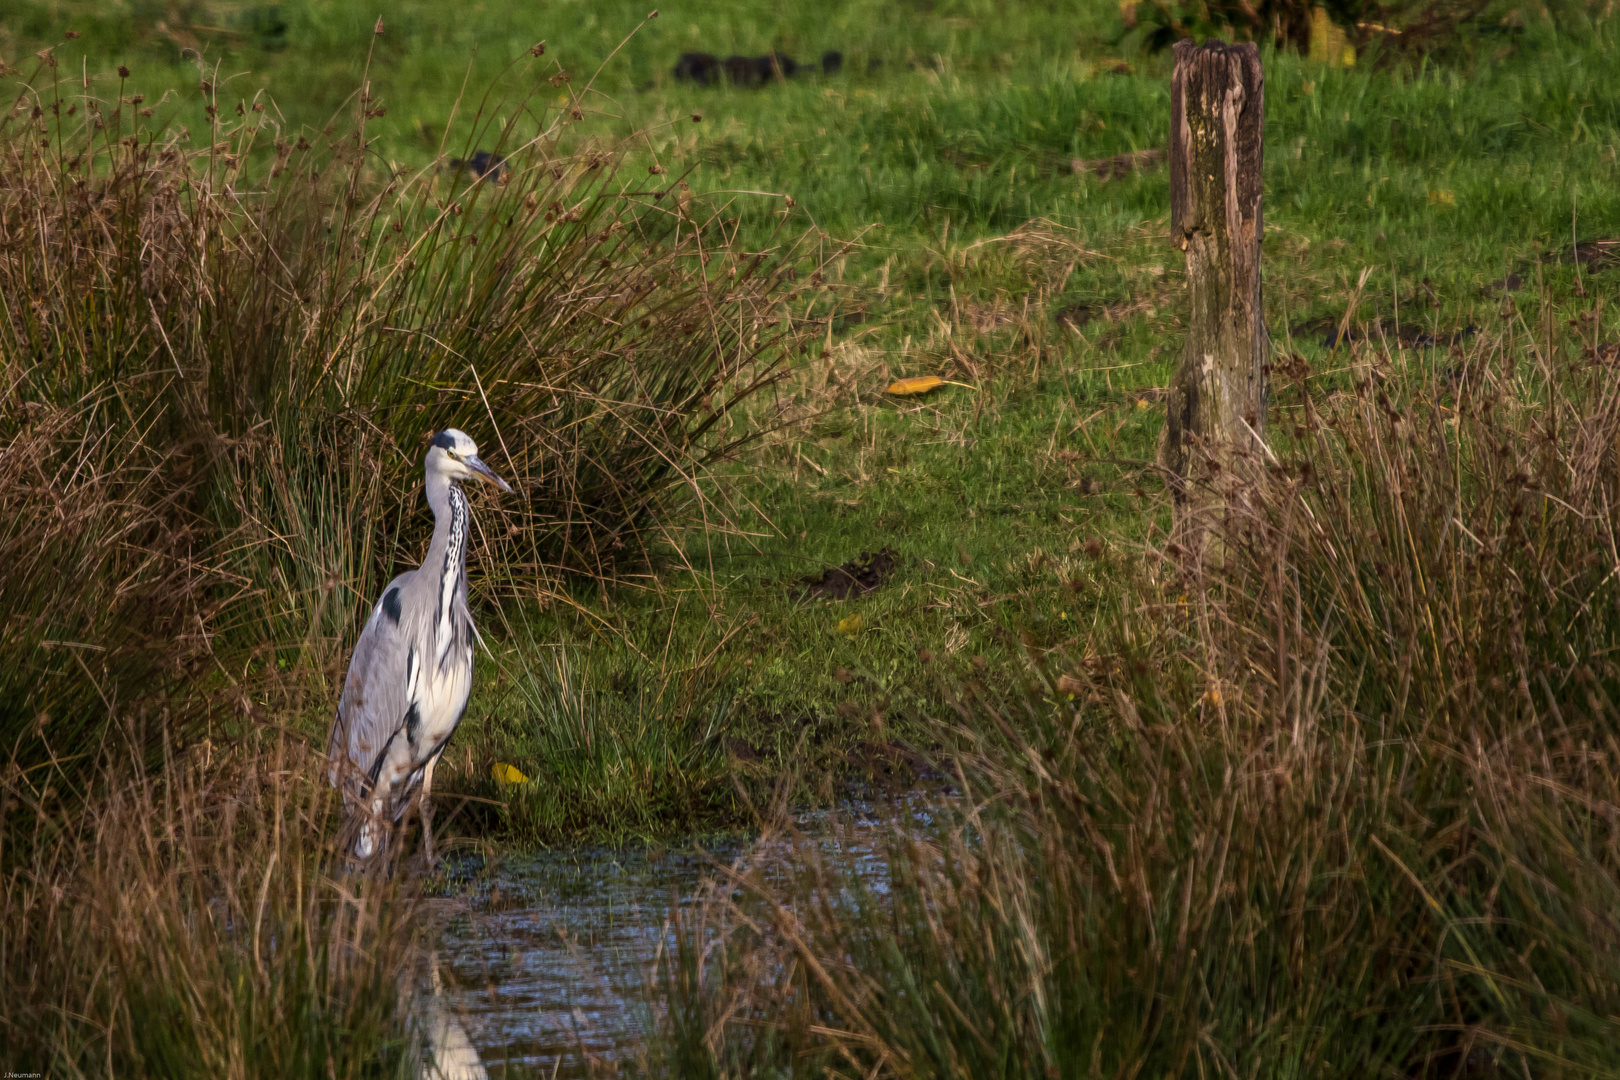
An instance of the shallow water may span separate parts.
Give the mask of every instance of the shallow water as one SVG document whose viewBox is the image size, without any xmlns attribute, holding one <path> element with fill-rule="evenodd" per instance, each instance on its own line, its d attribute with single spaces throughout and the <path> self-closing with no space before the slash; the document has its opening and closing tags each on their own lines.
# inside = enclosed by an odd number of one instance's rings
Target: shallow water
<svg viewBox="0 0 1620 1080">
<path fill-rule="evenodd" d="M 675 943 L 668 919 L 674 907 L 692 905 L 721 864 L 762 853 L 791 860 L 794 843 L 778 839 L 732 843 L 708 851 L 584 850 L 508 855 L 487 876 L 477 859 L 451 862 L 448 872 L 469 882 L 465 900 L 446 903 L 438 956 L 447 1007 L 458 1016 L 492 1076 L 581 1076 L 590 1061 L 620 1061 L 634 1057 L 653 1021 L 648 992 L 655 958 Z M 857 876 L 871 893 L 886 892 L 887 860 L 884 840 L 896 810 L 913 821 L 927 821 L 926 802 L 920 795 L 882 808 L 864 802 L 802 816 L 794 823 L 803 840 L 815 845 L 827 867 Z"/>
</svg>

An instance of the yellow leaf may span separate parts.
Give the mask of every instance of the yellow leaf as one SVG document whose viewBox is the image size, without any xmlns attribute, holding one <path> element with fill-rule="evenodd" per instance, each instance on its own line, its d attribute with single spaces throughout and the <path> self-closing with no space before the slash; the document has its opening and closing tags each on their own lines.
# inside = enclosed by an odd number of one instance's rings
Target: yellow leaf
<svg viewBox="0 0 1620 1080">
<path fill-rule="evenodd" d="M 497 784 L 502 787 L 526 783 L 529 779 L 513 765 L 502 762 L 498 762 L 493 765 L 491 770 L 493 778 Z"/>
<path fill-rule="evenodd" d="M 920 394 L 936 389 L 945 384 L 945 380 L 936 376 L 919 376 L 894 381 L 887 389 L 888 393 L 902 396 Z"/>
<path fill-rule="evenodd" d="M 968 384 L 946 380 L 937 376 L 915 376 L 894 381 L 887 388 L 887 393 L 899 396 L 905 396 L 923 394 L 946 385 L 977 389 Z"/>
<path fill-rule="evenodd" d="M 848 637 L 853 637 L 859 634 L 864 628 L 864 617 L 858 613 L 842 618 L 837 625 L 838 631 Z"/>
<path fill-rule="evenodd" d="M 1455 206 L 1455 196 L 1453 192 L 1449 190 L 1431 190 L 1428 194 L 1428 200 L 1430 204 L 1436 204 L 1446 206 Z"/>
</svg>

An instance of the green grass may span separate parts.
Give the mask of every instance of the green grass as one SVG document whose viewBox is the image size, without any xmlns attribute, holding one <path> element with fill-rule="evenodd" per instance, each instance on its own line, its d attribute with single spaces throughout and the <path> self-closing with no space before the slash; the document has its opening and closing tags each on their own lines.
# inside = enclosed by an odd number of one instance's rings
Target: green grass
<svg viewBox="0 0 1620 1080">
<path fill-rule="evenodd" d="M 126 61 L 161 121 L 203 130 L 198 74 L 181 47 L 201 47 L 225 109 L 267 88 L 289 130 L 315 130 L 346 111 L 364 73 L 387 113 L 369 122 L 377 158 L 415 169 L 444 154 L 495 147 L 491 126 L 475 141 L 451 116 L 516 117 L 514 144 L 579 104 L 579 133 L 636 137 L 630 173 L 656 161 L 672 181 L 727 202 L 745 247 L 805 232 L 828 260 L 793 307 L 817 342 L 758 420 L 781 428 L 709 490 L 729 522 L 672 521 L 650 567 L 629 567 L 608 585 L 542 575 L 543 611 L 509 611 L 497 663 L 486 664 L 446 785 L 489 796 L 488 763 L 510 759 L 554 793 L 524 796 L 507 821 L 527 839 L 655 835 L 734 818 L 737 777 L 764 782 L 793 771 L 808 797 L 890 742 L 936 747 L 945 687 L 970 679 L 1015 680 L 1029 649 L 1081 649 L 1124 560 L 1161 522 L 1138 495 L 1158 487 L 1148 468 L 1163 411 L 1140 391 L 1166 385 L 1180 350 L 1181 256 L 1167 244 L 1167 173 L 1151 167 L 1102 184 L 1068 163 L 1163 146 L 1168 118 L 1168 56 L 1129 53 L 1130 71 L 1113 74 L 1121 25 L 1114 4 L 677 5 L 648 22 L 643 5 L 391 4 L 378 38 L 371 9 L 347 2 L 279 4 L 285 31 L 266 39 L 251 5 L 141 6 L 10 4 L 5 59 L 26 70 L 29 54 L 70 26 L 84 34 L 56 49 L 62 70 L 78 70 L 81 51 L 107 90 L 115 57 Z M 1607 75 L 1617 27 L 1565 11 L 1558 26 L 1530 11 L 1510 31 L 1477 34 L 1453 64 L 1404 60 L 1334 72 L 1290 54 L 1267 52 L 1266 307 L 1277 346 L 1337 371 L 1318 330 L 1292 341 L 1289 327 L 1337 320 L 1357 295 L 1355 318 L 1493 333 L 1516 320 L 1539 326 L 1574 302 L 1575 272 L 1555 257 L 1572 239 L 1620 235 L 1620 90 Z M 681 51 L 759 52 L 775 47 L 808 61 L 830 47 L 845 52 L 845 71 L 758 89 L 699 88 L 668 74 Z M 548 682 L 531 641 L 562 651 L 602 707 L 603 744 L 569 744 L 551 730 Z M 873 595 L 840 603 L 800 599 L 795 579 L 884 546 L 898 552 L 901 569 Z M 890 377 L 935 373 L 978 388 L 948 387 L 923 400 L 884 397 Z M 646 684 L 681 686 L 702 665 L 701 694 L 674 707 L 646 697 Z M 1514 314 L 1481 288 L 1511 272 L 1528 283 Z M 840 633 L 840 620 L 859 614 L 860 633 Z M 1413 349 L 1410 363 L 1450 362 Z M 1316 385 L 1349 386 L 1344 370 Z M 570 82 L 544 82 L 561 65 Z"/>
<path fill-rule="evenodd" d="M 725 738 L 816 779 L 865 760 L 874 741 L 938 746 L 945 687 L 978 677 L 1014 682 L 1029 648 L 1082 650 L 1119 564 L 1161 522 L 1137 494 L 1159 487 L 1149 469 L 1163 408 L 1137 392 L 1166 384 L 1180 353 L 1180 255 L 1168 246 L 1166 173 L 1150 170 L 1104 184 L 1070 175 L 1065 162 L 1163 145 L 1168 104 L 1163 62 L 1142 58 L 1136 75 L 1094 75 L 1091 59 L 1044 56 L 1006 72 L 977 52 L 943 73 L 909 71 L 756 91 L 650 90 L 626 111 L 653 118 L 673 98 L 703 101 L 704 120 L 670 141 L 659 159 L 694 185 L 792 192 L 807 218 L 836 238 L 860 235 L 831 291 L 810 307 L 808 318 L 839 316 L 776 407 L 795 421 L 736 469 L 727 496 L 742 535 L 695 534 L 642 579 L 556 607 L 534 623 L 539 637 L 587 648 L 604 624 L 670 641 L 673 656 L 702 656 L 716 626 L 736 630 L 726 649 L 731 710 Z M 1352 321 L 1494 336 L 1519 323 L 1538 327 L 1585 308 L 1567 252 L 1571 240 L 1620 235 L 1620 93 L 1603 74 L 1613 23 L 1586 42 L 1529 35 L 1502 61 L 1465 68 L 1327 71 L 1293 56 L 1268 54 L 1266 302 L 1280 362 L 1292 350 L 1317 367 L 1322 392 L 1351 386 L 1357 361 L 1324 347 L 1322 322 L 1337 323 L 1370 270 Z M 884 546 L 899 552 L 902 570 L 874 595 L 841 603 L 797 598 L 796 578 Z M 883 396 L 889 377 L 936 373 L 980 388 L 948 387 L 921 401 Z M 1512 272 L 1526 283 L 1512 306 L 1484 288 Z M 1410 348 L 1401 362 L 1444 369 L 1447 351 Z M 545 757 L 514 737 L 501 747 L 543 773 Z M 1285 439 L 1291 407 L 1281 394 L 1271 422 Z M 1608 270 L 1583 280 L 1589 296 L 1612 285 Z M 1076 333 L 1059 316 L 1079 310 L 1095 316 Z M 851 638 L 837 624 L 855 613 L 865 628 Z"/>
</svg>

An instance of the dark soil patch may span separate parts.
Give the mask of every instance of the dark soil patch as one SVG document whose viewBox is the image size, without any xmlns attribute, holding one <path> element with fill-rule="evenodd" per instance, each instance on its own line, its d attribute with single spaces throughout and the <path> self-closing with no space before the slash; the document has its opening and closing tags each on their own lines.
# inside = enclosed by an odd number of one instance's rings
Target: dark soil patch
<svg viewBox="0 0 1620 1080">
<path fill-rule="evenodd" d="M 448 161 L 447 168 L 453 171 L 463 171 L 479 178 L 486 178 L 492 181 L 499 181 L 505 168 L 505 156 L 493 152 L 480 150 L 465 159 L 453 158 Z"/>
<path fill-rule="evenodd" d="M 803 65 L 787 54 L 774 52 L 758 57 L 735 55 L 722 59 L 715 55 L 703 52 L 690 52 L 681 55 L 673 69 L 673 75 L 678 80 L 690 81 L 702 86 L 718 85 L 723 82 L 746 87 L 759 87 L 778 79 L 786 79 L 817 70 L 828 76 L 843 70 L 843 54 L 836 50 L 828 50 L 817 65 Z"/>
<path fill-rule="evenodd" d="M 1571 251 L 1560 254 L 1560 261 L 1573 261 L 1588 271 L 1603 271 L 1620 265 L 1620 239 L 1600 239 L 1576 243 Z"/>
<path fill-rule="evenodd" d="M 1478 327 L 1470 325 L 1450 331 L 1434 331 L 1415 324 L 1385 325 L 1382 320 L 1375 320 L 1370 323 L 1349 327 L 1343 331 L 1342 343 L 1348 344 L 1362 341 L 1393 342 L 1405 348 L 1446 348 L 1469 339 L 1478 332 Z M 1293 337 L 1304 339 L 1317 338 L 1325 349 L 1341 343 L 1339 318 L 1323 316 L 1296 325 L 1290 329 Z"/>
<path fill-rule="evenodd" d="M 1105 309 L 1102 305 L 1095 303 L 1083 302 L 1064 308 L 1057 312 L 1056 319 L 1059 324 L 1066 325 L 1078 330 L 1105 314 Z"/>
<path fill-rule="evenodd" d="M 890 740 L 878 741 L 868 740 L 853 745 L 844 753 L 847 764 L 865 781 L 891 788 L 897 785 L 907 789 L 921 778 L 940 775 L 927 758 L 903 743 Z"/>
<path fill-rule="evenodd" d="M 1074 157 L 1070 164 L 1071 171 L 1077 174 L 1090 174 L 1101 182 L 1123 177 L 1137 171 L 1157 166 L 1166 160 L 1168 152 L 1163 149 L 1147 149 L 1118 155 L 1108 158 L 1089 160 Z"/>
<path fill-rule="evenodd" d="M 864 552 L 844 564 L 799 579 L 798 586 L 803 597 L 842 600 L 872 592 L 884 583 L 898 566 L 898 556 L 891 548 L 884 548 L 876 552 Z"/>
</svg>

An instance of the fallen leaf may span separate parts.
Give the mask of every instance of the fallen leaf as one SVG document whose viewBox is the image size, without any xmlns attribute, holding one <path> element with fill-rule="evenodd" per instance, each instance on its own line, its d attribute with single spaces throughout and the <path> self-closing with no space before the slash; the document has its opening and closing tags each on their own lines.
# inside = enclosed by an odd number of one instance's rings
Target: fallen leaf
<svg viewBox="0 0 1620 1080">
<path fill-rule="evenodd" d="M 1067 674 L 1060 674 L 1056 686 L 1059 691 L 1065 693 L 1074 693 L 1084 691 L 1087 685 L 1082 681 Z"/>
<path fill-rule="evenodd" d="M 838 631 L 848 637 L 855 637 L 864 629 L 864 617 L 858 613 L 842 618 L 837 625 Z"/>
<path fill-rule="evenodd" d="M 902 396 L 920 394 L 936 389 L 945 384 L 945 380 L 936 376 L 919 376 L 894 381 L 887 389 L 888 393 Z"/>
<path fill-rule="evenodd" d="M 496 762 L 491 769 L 493 778 L 497 784 L 502 787 L 526 783 L 529 778 L 514 766 L 503 762 Z"/>
<path fill-rule="evenodd" d="M 894 381 L 887 388 L 887 393 L 899 396 L 905 396 L 922 394 L 947 385 L 964 387 L 970 389 L 978 389 L 968 384 L 946 380 L 937 376 L 915 376 Z"/>
</svg>

